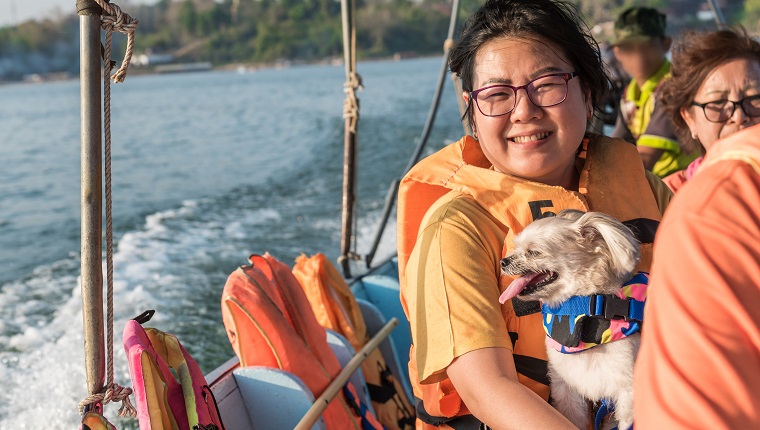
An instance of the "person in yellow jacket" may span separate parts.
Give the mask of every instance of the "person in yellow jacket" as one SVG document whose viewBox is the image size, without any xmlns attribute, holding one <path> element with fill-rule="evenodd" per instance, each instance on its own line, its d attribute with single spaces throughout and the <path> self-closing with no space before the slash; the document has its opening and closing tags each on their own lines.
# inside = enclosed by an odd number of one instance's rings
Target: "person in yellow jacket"
<svg viewBox="0 0 760 430">
<path fill-rule="evenodd" d="M 516 300 L 501 305 L 498 299 L 512 279 L 501 275 L 499 261 L 512 249 L 512 238 L 531 222 L 569 208 L 604 212 L 632 226 L 643 244 L 639 270 L 647 271 L 651 263 L 651 246 L 659 219 L 672 194 L 654 174 L 645 171 L 635 146 L 621 140 L 584 134 L 594 107 L 602 98 L 608 84 L 596 45 L 572 3 L 551 0 L 489 0 L 465 23 L 458 43 L 450 53 L 450 68 L 462 78 L 464 100 L 474 136 L 467 136 L 421 161 L 404 177 L 399 189 L 398 224 L 398 249 L 402 304 L 413 332 L 409 368 L 413 386 L 418 429 L 449 428 L 459 429 L 498 428 L 572 429 L 572 425 L 547 402 L 550 395 L 546 364 L 545 336 L 538 304 Z"/>
<path fill-rule="evenodd" d="M 622 138 L 636 144 L 646 169 L 652 171 L 662 178 L 674 172 L 684 169 L 698 154 L 687 151 L 679 144 L 672 121 L 662 108 L 659 99 L 659 87 L 670 75 L 671 64 L 666 57 L 672 41 L 666 35 L 666 16 L 655 9 L 643 7 L 633 7 L 624 11 L 615 22 L 613 52 L 623 69 L 632 78 L 622 97 L 616 125 L 611 135 Z"/>
</svg>

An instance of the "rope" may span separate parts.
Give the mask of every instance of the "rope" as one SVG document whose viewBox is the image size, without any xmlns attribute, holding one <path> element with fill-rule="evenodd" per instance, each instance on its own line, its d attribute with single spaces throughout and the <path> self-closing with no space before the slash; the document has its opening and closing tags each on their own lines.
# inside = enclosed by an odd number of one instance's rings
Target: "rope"
<svg viewBox="0 0 760 430">
<path fill-rule="evenodd" d="M 117 384 L 111 384 L 111 386 L 103 392 L 91 395 L 79 403 L 79 413 L 82 415 L 86 406 L 95 403 L 101 403 L 106 404 L 109 402 L 115 402 L 119 401 L 123 403 L 118 412 L 119 416 L 124 417 L 128 415 L 136 417 L 137 413 L 129 398 L 132 392 L 132 389 L 128 387 L 122 387 Z"/>
<path fill-rule="evenodd" d="M 79 414 L 83 413 L 86 406 L 96 403 L 122 402 L 118 412 L 120 416 L 137 416 L 137 411 L 129 399 L 132 389 L 128 387 L 122 387 L 114 382 L 113 355 L 113 231 L 112 214 L 111 111 L 111 91 L 110 84 L 112 68 L 111 56 L 112 36 L 114 30 L 128 34 L 128 42 L 124 60 L 121 67 L 113 76 L 114 83 L 123 82 L 131 59 L 134 42 L 134 32 L 140 22 L 121 12 L 119 7 L 102 0 L 94 0 L 102 7 L 104 12 L 108 14 L 101 17 L 101 25 L 105 33 L 103 82 L 104 104 L 104 129 L 105 151 L 104 155 L 105 173 L 106 259 L 107 298 L 106 309 L 107 327 L 106 331 L 107 345 L 107 380 L 104 391 L 89 396 L 79 404 Z"/>
<path fill-rule="evenodd" d="M 113 76 L 113 82 L 118 83 L 125 81 L 128 68 L 133 54 L 134 46 L 134 33 L 139 25 L 139 21 L 122 12 L 119 6 L 111 4 L 104 0 L 95 0 L 103 9 L 106 14 L 101 17 L 102 27 L 106 32 L 106 43 L 110 43 L 110 33 L 114 31 L 118 31 L 127 35 L 127 45 L 125 55 L 121 66 Z M 106 61 L 110 62 L 110 57 L 106 57 Z"/>
<path fill-rule="evenodd" d="M 359 102 L 356 93 L 356 89 L 363 89 L 363 86 L 361 76 L 354 70 L 349 73 L 347 80 L 344 84 L 344 92 L 346 96 L 343 107 L 343 119 L 350 119 L 349 131 L 355 135 L 358 129 L 356 129 L 359 117 Z"/>
</svg>

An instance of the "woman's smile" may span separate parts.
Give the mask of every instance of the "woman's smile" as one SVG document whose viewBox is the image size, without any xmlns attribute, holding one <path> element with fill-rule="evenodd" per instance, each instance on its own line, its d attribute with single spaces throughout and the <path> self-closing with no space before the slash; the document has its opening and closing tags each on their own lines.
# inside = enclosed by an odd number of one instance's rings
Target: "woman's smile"
<svg viewBox="0 0 760 430">
<path fill-rule="evenodd" d="M 535 149 L 545 143 L 552 133 L 550 132 L 529 132 L 531 133 L 526 133 L 507 138 L 508 145 L 518 147 L 522 149 Z"/>
</svg>

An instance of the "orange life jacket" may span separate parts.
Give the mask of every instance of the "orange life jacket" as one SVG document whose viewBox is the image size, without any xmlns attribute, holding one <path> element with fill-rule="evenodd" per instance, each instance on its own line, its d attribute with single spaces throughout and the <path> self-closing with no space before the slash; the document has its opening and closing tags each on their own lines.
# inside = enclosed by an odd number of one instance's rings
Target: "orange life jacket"
<svg viewBox="0 0 760 430">
<path fill-rule="evenodd" d="M 307 258 L 303 255 L 297 258 L 293 271 L 307 296 L 317 319 L 322 326 L 342 334 L 358 352 L 368 340 L 365 323 L 358 304 L 351 290 L 339 272 L 322 253 Z M 379 349 L 374 349 L 362 365 L 362 371 L 368 387 L 373 406 L 378 419 L 388 430 L 413 428 L 415 413 L 400 383 L 390 371 Z"/>
<path fill-rule="evenodd" d="M 515 177 L 495 171 L 483 153 L 477 140 L 467 136 L 419 162 L 402 180 L 399 191 L 398 212 L 398 256 L 402 306 L 409 318 L 407 301 L 415 297 L 414 293 L 407 294 L 406 265 L 417 240 L 423 218 L 435 201 L 452 191 L 470 195 L 500 223 L 506 233 L 501 257 L 512 251 L 512 238 L 531 222 L 542 217 L 551 216 L 564 209 L 590 210 L 604 212 L 633 227 L 642 243 L 641 251 L 642 257 L 636 271 L 648 271 L 651 263 L 654 232 L 662 216 L 635 146 L 621 140 L 598 136 L 585 139 L 579 151 L 579 157 L 584 160 L 580 176 L 579 193 Z M 526 358 L 525 363 L 542 363 L 545 370 L 546 351 L 541 316 L 537 307 L 526 315 L 504 321 L 511 336 L 520 328 L 521 334 L 514 344 L 513 352 L 520 382 L 548 400 L 549 388 L 530 373 L 534 371 L 517 359 L 518 355 Z M 429 416 L 443 420 L 470 414 L 449 379 L 430 384 L 420 384 L 417 374 L 414 346 L 412 344 L 409 367 L 419 413 L 419 401 Z M 512 278 L 503 275 L 500 280 L 500 291 L 505 290 Z M 499 261 L 494 261 L 494 267 L 499 267 Z M 513 306 L 509 301 L 502 306 Z M 525 329 L 531 334 L 525 336 Z"/>
<path fill-rule="evenodd" d="M 340 372 L 341 366 L 327 343 L 325 329 L 319 324 L 301 287 L 288 266 L 266 254 L 262 256 L 254 255 L 249 258 L 250 265 L 242 266 L 230 275 L 225 285 L 222 297 L 222 314 L 225 327 L 233 349 L 239 358 L 241 366 L 264 366 L 281 369 L 300 377 L 316 398 L 320 396 L 329 384 Z M 372 428 L 380 428 L 373 416 L 367 416 L 364 423 L 351 411 L 362 409 L 354 402 L 348 402 L 344 394 L 339 392 L 322 415 L 328 429 L 359 429 L 369 424 Z M 358 396 L 349 388 L 352 397 L 357 400 Z"/>
</svg>

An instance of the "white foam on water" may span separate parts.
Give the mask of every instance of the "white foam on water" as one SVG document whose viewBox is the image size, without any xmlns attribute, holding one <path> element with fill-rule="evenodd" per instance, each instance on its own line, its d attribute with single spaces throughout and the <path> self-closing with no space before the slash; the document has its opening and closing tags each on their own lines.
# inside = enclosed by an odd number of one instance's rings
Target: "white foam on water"
<svg viewBox="0 0 760 430">
<path fill-rule="evenodd" d="M 0 334 L 0 374 L 4 388 L 0 393 L 0 429 L 22 428 L 72 429 L 78 425 L 77 403 L 86 396 L 82 326 L 81 297 L 77 277 L 79 260 L 73 257 L 39 269 L 26 279 L 3 285 L 0 294 L 0 308 L 4 313 Z M 194 305 L 188 298 L 198 293 L 190 280 L 206 276 L 187 262 L 204 262 L 224 254 L 238 255 L 240 248 L 227 240 L 227 235 L 243 239 L 245 230 L 276 220 L 279 216 L 277 211 L 270 209 L 234 213 L 234 223 L 225 223 L 224 216 L 213 215 L 211 220 L 203 219 L 198 202 L 186 202 L 178 209 L 168 210 L 148 216 L 142 229 L 126 233 L 119 239 L 114 258 L 114 271 L 115 382 L 129 386 L 128 368 L 121 344 L 121 330 L 127 320 L 147 309 L 159 309 L 150 325 L 171 332 L 177 328 L 182 307 Z M 118 405 L 107 405 L 107 416 L 113 423 Z"/>
</svg>

